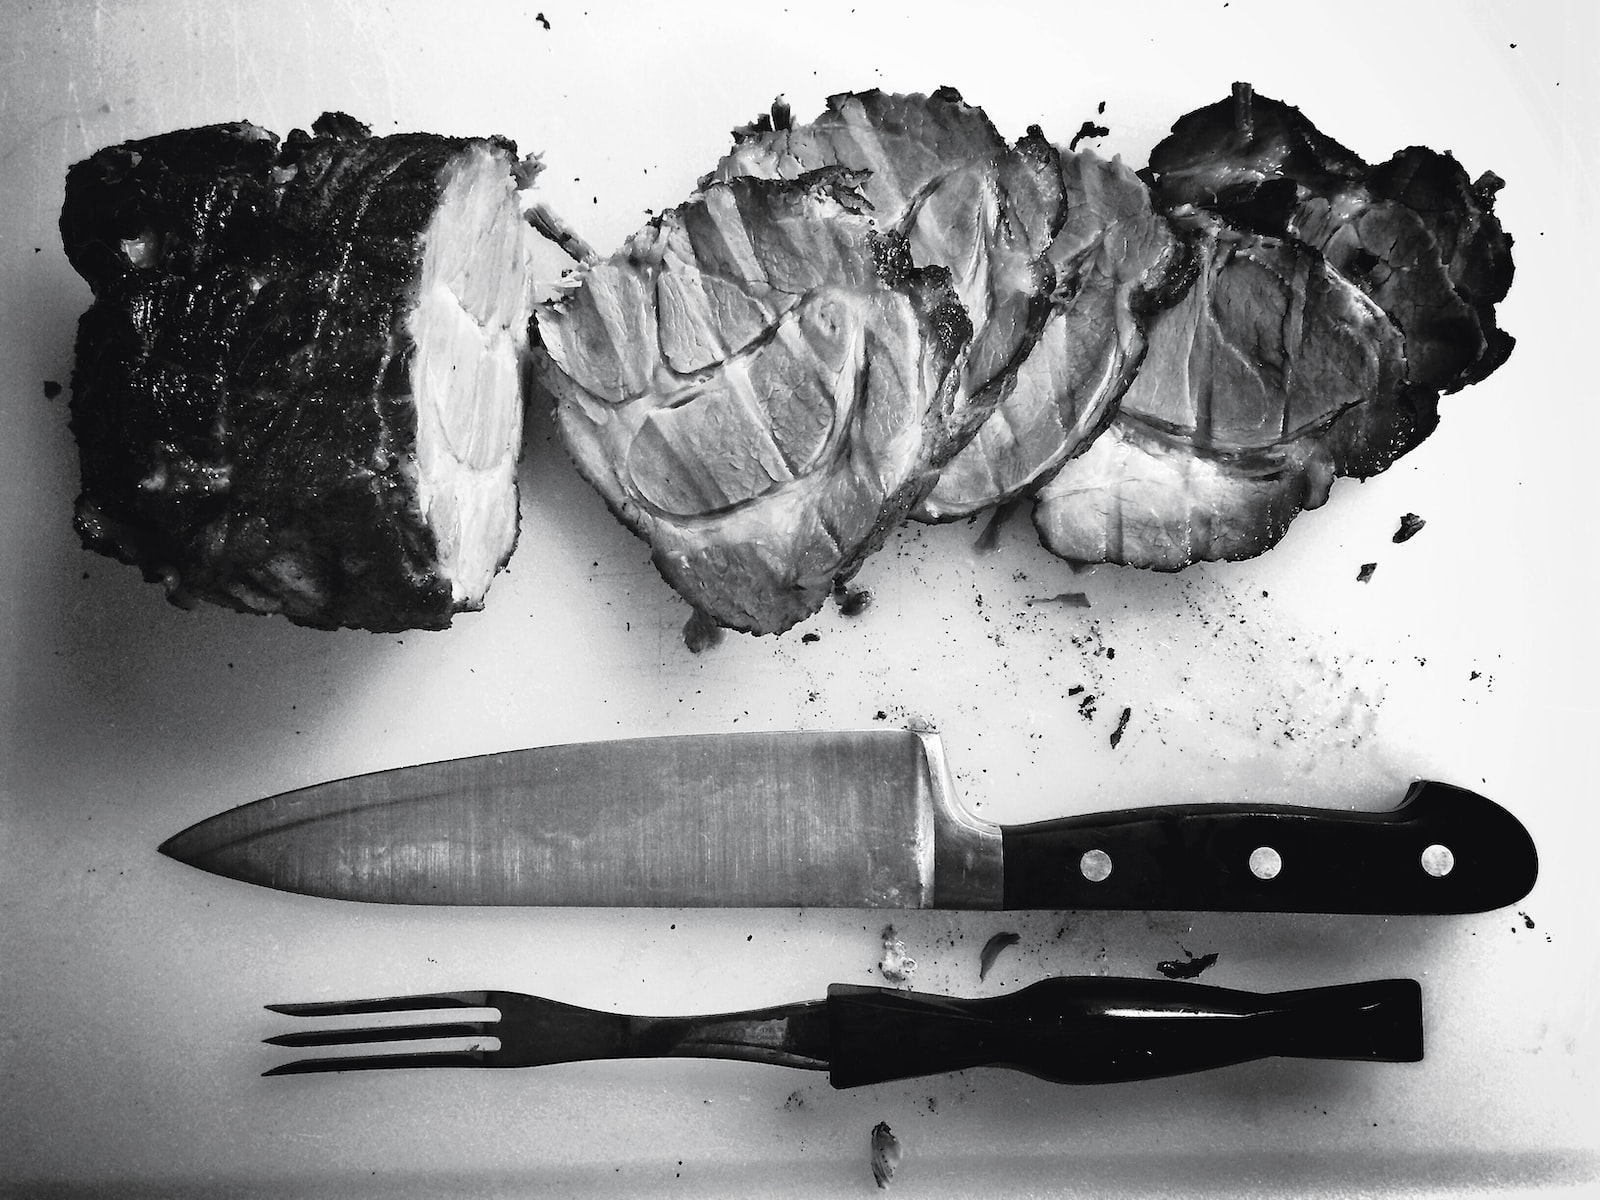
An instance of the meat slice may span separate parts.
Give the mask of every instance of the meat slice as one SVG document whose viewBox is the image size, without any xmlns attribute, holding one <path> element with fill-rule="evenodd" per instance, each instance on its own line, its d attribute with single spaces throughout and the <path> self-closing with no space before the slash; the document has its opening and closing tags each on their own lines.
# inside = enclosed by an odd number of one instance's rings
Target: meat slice
<svg viewBox="0 0 1600 1200">
<path fill-rule="evenodd" d="M 1108 432 L 1039 492 L 1034 518 L 1045 544 L 1066 558 L 1176 569 L 1198 560 L 1250 558 L 1279 541 L 1296 513 L 1325 503 L 1334 477 L 1375 475 L 1421 442 L 1437 425 L 1439 396 L 1481 379 L 1506 359 L 1513 342 L 1495 323 L 1495 307 L 1511 286 L 1511 242 L 1491 210 L 1499 180 L 1490 175 L 1473 184 L 1451 156 L 1412 146 L 1376 168 L 1315 129 L 1299 110 L 1236 84 L 1231 98 L 1182 117 L 1153 152 L 1146 176 L 1163 211 L 1197 240 L 1202 270 L 1188 298 L 1153 321 L 1149 354 Z"/>
<path fill-rule="evenodd" d="M 781 99 L 769 114 L 734 132 L 735 145 L 705 180 L 723 180 L 744 176 L 787 180 L 827 166 L 860 172 L 860 188 L 878 230 L 904 235 L 915 265 L 945 267 L 972 323 L 974 333 L 960 363 L 955 434 L 964 442 L 1015 385 L 1017 367 L 1030 350 L 1050 312 L 1050 296 L 1056 284 L 1050 246 L 1066 215 L 1058 152 L 1035 126 L 1014 144 L 1008 144 L 985 113 L 947 86 L 931 93 L 893 94 L 875 90 L 831 96 L 824 112 L 808 124 L 795 125 Z"/>
<path fill-rule="evenodd" d="M 1145 354 L 1147 317 L 1181 291 L 1189 255 L 1164 218 L 1154 211 L 1147 187 L 1121 160 L 1106 161 L 1086 151 L 1061 155 L 1060 168 L 1066 200 L 1066 220 L 1048 249 L 1055 279 L 1047 322 L 1017 370 L 1016 380 L 972 438 L 943 469 L 938 483 L 914 515 L 925 520 L 946 520 L 967 516 L 1037 489 L 1106 427 Z"/>
<path fill-rule="evenodd" d="M 1199 560 L 1249 558 L 1280 540 L 1294 514 L 1325 502 L 1334 477 L 1382 457 L 1396 430 L 1372 414 L 1399 413 L 1403 366 L 1401 335 L 1374 302 L 1307 247 L 1236 230 L 1215 218 L 1195 214 L 1184 225 L 1196 240 L 1199 273 L 1183 300 L 1153 318 L 1148 352 L 1109 429 L 1037 493 L 1033 519 L 1044 544 L 1063 558 L 1174 570 Z"/>
<path fill-rule="evenodd" d="M 1171 211 L 1195 205 L 1247 229 L 1300 241 L 1322 252 L 1334 266 L 1374 298 L 1406 334 L 1407 381 L 1414 387 L 1449 392 L 1484 378 L 1508 358 L 1514 339 L 1496 327 L 1495 307 L 1508 293 L 1513 273 L 1511 241 L 1492 210 L 1501 181 L 1490 172 L 1474 184 L 1452 155 L 1412 145 L 1375 167 L 1316 130 L 1299 110 L 1237 83 L 1231 98 L 1184 116 L 1152 153 L 1148 174 L 1162 205 Z"/>
<path fill-rule="evenodd" d="M 536 312 L 543 359 L 538 376 L 557 401 L 558 426 L 577 466 L 624 523 L 648 542 L 660 573 L 693 607 L 721 626 L 758 634 L 782 632 L 819 609 L 837 582 L 849 578 L 925 493 L 956 445 L 960 361 L 972 326 L 944 268 L 916 266 L 904 235 L 878 231 L 868 213 L 863 174 L 835 166 L 776 180 L 742 176 L 706 182 L 693 198 L 653 220 L 610 257 L 587 265 L 570 294 Z"/>
<path fill-rule="evenodd" d="M 1359 183 L 1347 185 L 1329 196 L 1301 196 L 1285 232 L 1322 251 L 1335 266 L 1367 291 L 1406 333 L 1408 378 L 1414 386 L 1450 393 L 1486 377 L 1508 359 L 1515 340 L 1497 325 L 1495 306 L 1507 296 L 1512 280 L 1511 240 L 1493 213 L 1493 199 L 1502 182 L 1490 173 L 1474 184 L 1453 156 L 1422 147 L 1408 147 L 1376 167 Z"/>
<path fill-rule="evenodd" d="M 527 176 L 506 139 L 404 134 L 380 137 L 342 113 L 328 115 L 284 140 L 248 122 L 179 131 L 104 149 L 69 170 L 60 227 L 68 258 L 91 286 L 95 301 L 79 324 L 71 412 L 83 476 L 75 524 L 86 546 L 139 567 L 180 605 L 205 601 L 319 628 L 354 627 L 378 631 L 445 628 L 457 612 L 478 608 L 518 536 L 516 476 L 530 307 L 529 238 L 517 195 Z"/>
</svg>

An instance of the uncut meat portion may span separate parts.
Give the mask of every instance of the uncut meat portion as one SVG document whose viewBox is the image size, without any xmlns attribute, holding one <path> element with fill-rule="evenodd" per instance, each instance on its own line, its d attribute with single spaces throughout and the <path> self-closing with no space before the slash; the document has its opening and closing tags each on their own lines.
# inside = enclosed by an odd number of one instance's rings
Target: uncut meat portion
<svg viewBox="0 0 1600 1200">
<path fill-rule="evenodd" d="M 1182 290 L 1190 260 L 1186 247 L 1152 205 L 1147 187 L 1125 164 L 1085 151 L 1060 155 L 1067 218 L 1048 249 L 1055 280 L 1046 324 L 1018 367 L 1015 382 L 969 441 L 942 470 L 938 483 L 914 515 L 923 520 L 946 520 L 967 516 L 1038 489 L 1108 425 L 1145 355 L 1147 318 Z"/>
<path fill-rule="evenodd" d="M 782 632 L 821 608 L 836 583 L 850 577 L 927 490 L 956 445 L 960 360 L 972 326 L 944 268 L 915 266 L 905 237 L 878 231 L 868 215 L 859 172 L 829 166 L 788 181 L 741 177 L 707 182 L 690 200 L 660 215 L 608 258 L 587 264 L 569 295 L 537 309 L 542 382 L 555 398 L 558 426 L 576 465 L 622 521 L 648 543 L 660 573 L 692 606 L 721 626 L 758 634 Z"/>
<path fill-rule="evenodd" d="M 319 628 L 354 627 L 378 631 L 445 628 L 457 612 L 477 608 L 517 539 L 517 466 L 530 306 L 529 238 L 517 195 L 529 176 L 506 139 L 407 134 L 379 137 L 342 113 L 284 138 L 244 122 L 173 132 L 104 149 L 69 170 L 60 227 L 66 253 L 95 295 L 78 331 L 70 413 L 83 475 L 75 526 L 87 547 L 138 566 L 180 605 L 205 601 Z"/>
<path fill-rule="evenodd" d="M 1451 156 L 1412 146 L 1375 168 L 1314 128 L 1299 110 L 1237 84 L 1230 99 L 1187 114 L 1154 150 L 1145 175 L 1162 210 L 1196 242 L 1202 269 L 1189 297 L 1152 321 L 1150 352 L 1107 432 L 1039 492 L 1033 518 L 1046 545 L 1067 559 L 1178 569 L 1198 560 L 1251 558 L 1280 541 L 1294 515 L 1325 503 L 1334 478 L 1376 475 L 1423 441 L 1438 424 L 1439 396 L 1483 378 L 1505 361 L 1514 343 L 1496 324 L 1495 309 L 1512 282 L 1511 241 L 1492 212 L 1499 179 L 1487 174 L 1474 184 Z"/>
<path fill-rule="evenodd" d="M 701 183 L 745 176 L 787 180 L 827 166 L 857 171 L 868 214 L 880 231 L 904 235 L 915 265 L 946 267 L 974 330 L 960 364 L 955 436 L 964 442 L 1015 386 L 1018 366 L 1031 349 L 1051 311 L 1050 298 L 1057 285 L 1051 245 L 1067 216 L 1058 152 L 1035 126 L 1014 144 L 1008 144 L 984 112 L 947 86 L 928 94 L 895 94 L 874 90 L 834 95 L 827 100 L 825 111 L 809 123 L 796 125 L 781 98 L 769 113 L 734 132 L 735 145 Z"/>
</svg>

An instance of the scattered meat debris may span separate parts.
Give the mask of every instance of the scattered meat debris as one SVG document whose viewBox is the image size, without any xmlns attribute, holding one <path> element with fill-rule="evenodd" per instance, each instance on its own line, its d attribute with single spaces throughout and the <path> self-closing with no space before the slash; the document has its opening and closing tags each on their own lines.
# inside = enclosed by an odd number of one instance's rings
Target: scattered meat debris
<svg viewBox="0 0 1600 1200">
<path fill-rule="evenodd" d="M 1369 582 L 1372 577 L 1377 565 L 1374 561 L 1362 564 L 1356 577 L 1358 582 L 1365 583 Z"/>
<path fill-rule="evenodd" d="M 879 965 L 879 970 L 883 977 L 892 983 L 898 984 L 907 982 L 917 965 L 915 960 L 907 956 L 905 946 L 892 925 L 886 925 L 882 931 L 883 955 Z"/>
<path fill-rule="evenodd" d="M 1079 702 L 1079 712 L 1085 721 L 1092 721 L 1096 714 L 1097 697 L 1092 694 L 1085 694 Z"/>
<path fill-rule="evenodd" d="M 1017 932 L 1006 931 L 995 934 L 987 940 L 980 954 L 979 980 L 983 980 L 1002 951 L 1007 948 L 1020 942 L 1020 936 Z"/>
<path fill-rule="evenodd" d="M 1118 721 L 1109 738 L 1111 747 L 1115 748 L 1120 742 L 1131 716 L 1131 706 L 1125 706 L 1120 713 Z"/>
<path fill-rule="evenodd" d="M 683 636 L 685 644 L 690 652 L 697 655 L 719 644 L 723 639 L 724 631 L 711 616 L 696 608 L 683 627 Z"/>
<path fill-rule="evenodd" d="M 901 1154 L 900 1142 L 886 1122 L 880 1122 L 871 1130 L 871 1163 L 874 1180 L 880 1189 L 888 1187 L 899 1165 Z"/>
<path fill-rule="evenodd" d="M 1050 597 L 1031 597 L 1026 602 L 1029 606 L 1046 603 L 1053 603 L 1072 608 L 1091 608 L 1090 600 L 1084 592 L 1062 592 Z"/>
<path fill-rule="evenodd" d="M 854 617 L 859 615 L 871 605 L 872 599 L 870 592 L 862 588 L 849 588 L 841 582 L 836 584 L 834 590 L 834 600 L 839 612 L 846 617 Z"/>
<path fill-rule="evenodd" d="M 551 25 L 545 14 L 542 11 L 535 14 L 535 18 L 545 30 L 549 30 Z"/>
<path fill-rule="evenodd" d="M 1219 958 L 1219 954 L 1214 951 L 1197 957 L 1185 949 L 1186 958 L 1182 960 L 1169 960 L 1158 962 L 1157 969 L 1161 974 L 1170 979 L 1188 980 L 1196 978 L 1215 964 Z"/>
<path fill-rule="evenodd" d="M 1099 138 L 1107 136 L 1110 132 L 1108 127 L 1085 120 L 1070 141 L 1068 147 L 1068 151 L 1075 151 L 1079 142 L 1087 138 Z"/>
<path fill-rule="evenodd" d="M 1408 540 L 1421 530 L 1426 524 L 1425 519 L 1414 513 L 1408 512 L 1401 517 L 1399 526 L 1394 534 L 1392 539 L 1394 543 L 1402 543 Z"/>
<path fill-rule="evenodd" d="M 802 635 L 800 640 L 804 644 L 812 644 L 820 641 L 820 635 L 814 632 L 808 631 Z"/>
</svg>

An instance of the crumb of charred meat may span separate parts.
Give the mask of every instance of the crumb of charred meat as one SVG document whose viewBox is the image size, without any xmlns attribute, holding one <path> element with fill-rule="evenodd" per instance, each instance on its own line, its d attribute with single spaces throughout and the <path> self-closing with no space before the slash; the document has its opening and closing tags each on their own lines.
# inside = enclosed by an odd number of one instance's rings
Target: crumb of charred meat
<svg viewBox="0 0 1600 1200">
<path fill-rule="evenodd" d="M 1197 956 L 1185 950 L 1185 959 L 1164 960 L 1157 963 L 1157 970 L 1168 979 L 1194 979 L 1216 964 L 1220 956 L 1216 951 Z"/>
<path fill-rule="evenodd" d="M 984 980 L 1002 952 L 1009 947 L 1017 944 L 1021 941 L 1020 934 L 1013 931 L 1004 931 L 992 935 L 985 943 L 980 953 L 979 968 L 979 980 Z"/>
<path fill-rule="evenodd" d="M 878 967 L 881 974 L 892 983 L 899 984 L 907 982 L 916 969 L 916 960 L 907 956 L 905 944 L 891 924 L 882 930 L 881 939 L 883 952 Z"/>
<path fill-rule="evenodd" d="M 1409 540 L 1417 534 L 1426 524 L 1425 519 L 1414 513 L 1407 513 L 1402 516 L 1398 527 L 1392 537 L 1392 541 L 1398 544 Z"/>
<path fill-rule="evenodd" d="M 1109 737 L 1109 743 L 1112 748 L 1116 748 L 1120 743 L 1131 717 L 1131 706 L 1126 706 L 1121 710 L 1116 724 Z"/>
<path fill-rule="evenodd" d="M 871 1167 L 875 1183 L 881 1189 L 889 1186 L 900 1164 L 902 1153 L 899 1140 L 886 1122 L 880 1122 L 872 1128 L 870 1140 L 871 1156 Z"/>
</svg>

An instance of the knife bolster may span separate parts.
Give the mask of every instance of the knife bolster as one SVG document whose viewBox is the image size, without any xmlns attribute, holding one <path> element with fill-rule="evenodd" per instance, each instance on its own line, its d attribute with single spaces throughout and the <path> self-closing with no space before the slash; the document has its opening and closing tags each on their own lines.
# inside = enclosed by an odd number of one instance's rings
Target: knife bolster
<svg viewBox="0 0 1600 1200">
<path fill-rule="evenodd" d="M 969 910 L 993 910 L 1003 907 L 1003 837 L 1001 827 L 976 816 L 962 802 L 937 733 L 915 730 L 922 751 L 927 807 L 932 816 L 932 883 L 927 907 Z"/>
</svg>

